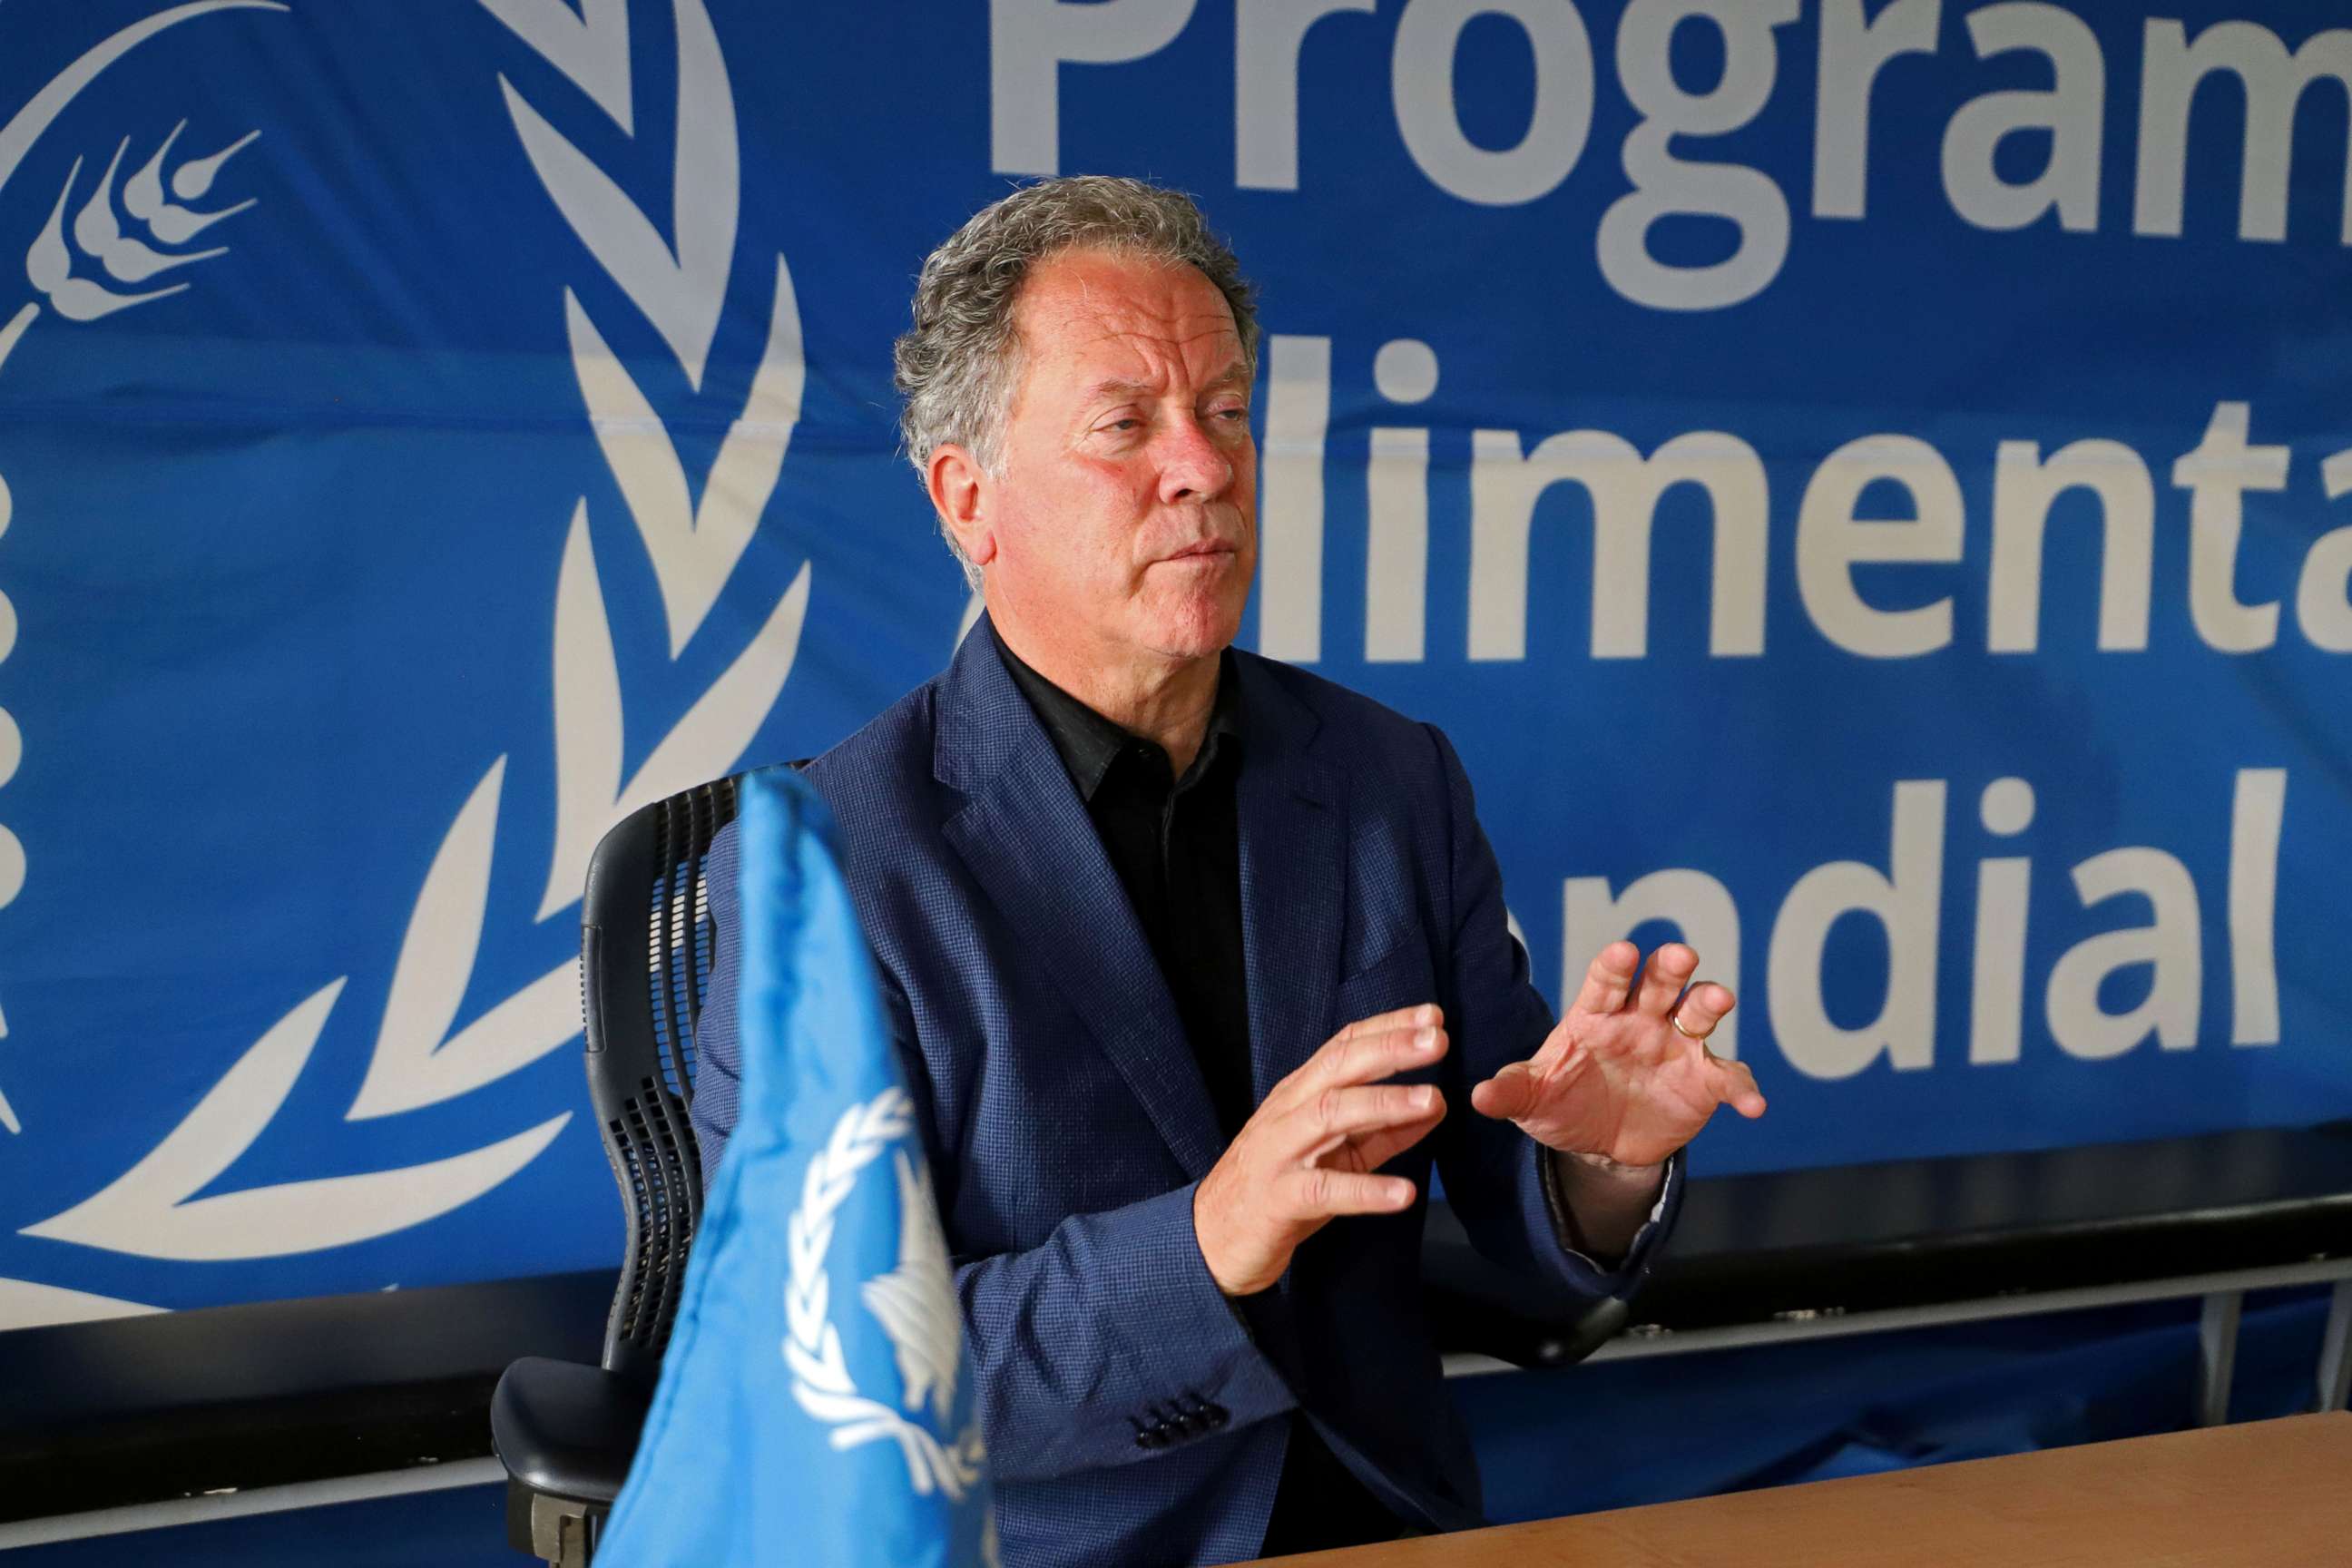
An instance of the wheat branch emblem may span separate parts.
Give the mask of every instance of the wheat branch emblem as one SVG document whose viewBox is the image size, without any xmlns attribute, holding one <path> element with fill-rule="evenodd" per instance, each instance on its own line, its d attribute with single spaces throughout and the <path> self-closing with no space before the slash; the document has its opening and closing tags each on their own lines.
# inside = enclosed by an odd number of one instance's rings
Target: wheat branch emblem
<svg viewBox="0 0 2352 1568">
<path fill-rule="evenodd" d="M 263 1134 L 309 1062 L 348 977 L 322 984 L 257 1040 L 162 1142 L 101 1191 L 25 1232 L 138 1256 L 180 1260 L 255 1258 L 345 1246 L 425 1222 L 480 1197 L 535 1160 L 571 1120 L 569 1110 L 478 1150 L 404 1168 L 195 1196 Z M 773 706 L 794 663 L 811 589 L 804 563 L 746 646 L 625 780 L 622 694 L 584 494 L 574 503 L 554 582 L 555 827 L 536 922 L 576 902 L 589 854 L 605 827 L 634 808 L 730 768 Z M 572 289 L 562 291 L 567 338 L 586 414 L 658 584 L 673 660 L 684 650 L 730 581 L 777 485 L 805 384 L 800 316 L 787 264 L 777 256 L 763 355 L 696 503 L 670 432 Z M 702 0 L 675 0 L 677 85 L 670 236 L 502 75 L 502 97 L 528 161 L 572 232 L 668 349 L 698 394 L 728 291 L 740 195 L 732 86 Z M 356 1121 L 433 1106 L 496 1082 L 578 1036 L 578 959 L 571 958 L 458 1025 L 485 926 L 507 758 L 499 755 L 475 782 L 433 857 L 413 904 L 364 1079 L 344 1117 Z M 482 6 L 633 134 L 626 0 L 481 0 Z"/>
<path fill-rule="evenodd" d="M 0 368 L 42 313 L 44 299 L 63 321 L 88 321 L 185 289 L 185 281 L 142 292 L 121 292 L 101 279 L 136 286 L 175 268 L 226 254 L 224 246 L 195 253 L 173 250 L 215 223 L 252 206 L 252 201 L 206 212 L 178 205 L 164 196 L 162 172 L 164 157 L 186 123 L 184 120 L 121 192 L 123 211 L 167 248 L 160 249 L 124 231 L 112 200 L 115 175 L 131 143 L 124 138 L 92 196 L 76 212 L 68 246 L 63 220 L 84 163 L 78 157 L 49 217 L 26 258 L 26 280 L 37 295 L 0 322 Z M 84 52 L 0 124 L 0 189 L 4 189 L 29 151 L 75 98 L 117 60 L 151 37 L 197 16 L 226 10 L 286 10 L 278 0 L 194 0 L 126 26 Z M 222 165 L 253 138 L 251 133 L 208 157 L 184 161 L 172 174 L 172 190 L 184 201 L 204 197 Z M 15 901 L 28 872 L 24 844 L 5 824 L 0 824 L 0 909 Z M 11 714 L 0 708 L 0 785 L 9 782 L 22 763 L 22 737 Z M 0 592 L 0 662 L 14 651 L 18 626 L 13 603 Z M 19 1134 L 23 1125 L 5 1092 L 0 1092 L 0 1131 Z M 13 500 L 4 475 L 0 477 L 0 536 L 13 521 Z M 8 1035 L 5 1012 L 0 1012 L 0 1040 Z M 24 1283 L 0 1280 L 0 1293 Z"/>
<path fill-rule="evenodd" d="M 950 1444 L 888 1404 L 863 1394 L 847 1368 L 837 1327 L 829 1317 L 831 1280 L 827 1264 L 837 1214 L 868 1164 L 912 1134 L 911 1105 L 904 1091 L 895 1087 L 841 1113 L 825 1145 L 813 1155 L 787 1228 L 786 1333 L 781 1351 L 793 1373 L 794 1399 L 808 1415 L 830 1428 L 829 1442 L 837 1451 L 884 1439 L 898 1443 L 915 1493 L 961 1502 L 976 1487 L 983 1470 L 986 1450 L 975 1419 Z M 936 1217 L 909 1232 L 904 1215 L 910 1189 L 929 1204 L 929 1183 L 902 1151 L 900 1155 L 902 1210 L 900 1268 L 866 1284 L 866 1300 L 898 1354 L 908 1410 L 919 1410 L 928 1394 L 942 1414 L 952 1401 L 961 1329 Z M 875 1293 L 886 1279 L 898 1289 Z"/>
</svg>

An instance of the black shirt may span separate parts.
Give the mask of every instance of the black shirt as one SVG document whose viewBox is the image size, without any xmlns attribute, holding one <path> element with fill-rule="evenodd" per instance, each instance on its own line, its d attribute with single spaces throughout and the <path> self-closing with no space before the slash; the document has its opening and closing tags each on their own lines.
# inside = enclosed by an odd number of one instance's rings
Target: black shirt
<svg viewBox="0 0 2352 1568">
<path fill-rule="evenodd" d="M 1255 1109 L 1242 924 L 1235 778 L 1242 763 L 1238 681 L 1230 650 L 1222 658 L 1217 691 L 1201 749 L 1181 779 L 1159 744 L 1133 735 L 1054 685 L 995 637 L 1002 660 L 1056 747 L 1152 949 L 1201 1070 L 1226 1142 L 1232 1141 Z M 1301 1411 L 1294 1415 L 1290 1441 L 1261 1553 L 1270 1555 L 1394 1539 L 1399 1522 L 1337 1459 Z M 1245 1307 L 1241 1319 L 1256 1331 Z"/>
<path fill-rule="evenodd" d="M 1130 734 L 1033 670 L 998 639 L 1003 662 L 1056 746 L 1147 938 L 1199 1064 L 1225 1142 L 1233 1140 L 1254 1109 L 1240 898 L 1239 839 L 1234 780 L 1241 761 L 1236 685 L 1227 653 L 1202 748 L 1180 780 L 1160 745 Z"/>
</svg>

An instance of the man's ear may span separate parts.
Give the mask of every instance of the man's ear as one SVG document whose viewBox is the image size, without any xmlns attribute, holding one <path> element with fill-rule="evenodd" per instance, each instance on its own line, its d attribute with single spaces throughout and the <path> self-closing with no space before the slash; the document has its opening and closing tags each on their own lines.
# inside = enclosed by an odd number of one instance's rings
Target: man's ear
<svg viewBox="0 0 2352 1568">
<path fill-rule="evenodd" d="M 945 442 L 933 450 L 927 468 L 927 488 L 938 514 L 968 559 L 976 565 L 986 566 L 997 552 L 991 514 L 992 482 L 973 456 L 960 445 Z"/>
</svg>

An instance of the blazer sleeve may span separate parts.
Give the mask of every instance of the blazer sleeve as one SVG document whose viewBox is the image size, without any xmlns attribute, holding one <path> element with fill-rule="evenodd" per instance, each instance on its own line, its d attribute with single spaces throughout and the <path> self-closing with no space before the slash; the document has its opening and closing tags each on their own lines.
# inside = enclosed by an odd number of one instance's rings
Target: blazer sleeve
<svg viewBox="0 0 2352 1568">
<path fill-rule="evenodd" d="M 1114 1210 L 1066 1217 L 1038 1246 L 1024 1251 L 953 1259 L 968 1356 L 992 1471 L 1001 1481 L 1021 1482 L 1148 1459 L 1212 1433 L 1272 1417 L 1296 1406 L 1295 1395 L 1211 1277 L 1192 1229 L 1193 1183 Z M 696 1039 L 698 1064 L 690 1116 L 701 1153 L 706 1190 L 739 1118 L 741 1065 L 736 990 L 741 964 L 739 845 L 731 824 L 715 839 L 705 874 L 712 931 L 712 967 Z M 943 1162 L 905 994 L 885 966 L 877 966 L 898 1059 L 920 1113 L 923 1140 L 936 1170 Z"/>
<path fill-rule="evenodd" d="M 1034 1249 L 958 1262 L 956 1279 L 992 1468 L 1002 1481 L 1024 1482 L 1147 1459 L 1193 1439 L 1280 1415 L 1295 1407 L 1295 1395 L 1209 1274 L 1193 1233 L 1193 1183 L 1169 1193 L 1107 1212 L 1070 1216 Z"/>
<path fill-rule="evenodd" d="M 1449 956 L 1440 977 L 1441 1000 L 1452 1041 L 1448 1098 L 1455 1111 L 1438 1127 L 1436 1158 L 1447 1195 L 1477 1250 L 1499 1264 L 1550 1280 L 1583 1296 L 1627 1298 L 1639 1287 L 1679 1211 L 1685 1183 L 1683 1152 L 1670 1158 L 1660 1198 L 1623 1258 L 1607 1267 L 1577 1250 L 1573 1228 L 1550 1176 L 1546 1150 L 1511 1123 L 1478 1115 L 1469 1105 L 1469 1089 L 1509 1062 L 1527 1059 L 1543 1044 L 1556 1019 L 1531 983 L 1527 952 L 1508 929 L 1498 862 L 1477 820 L 1471 784 L 1456 753 L 1441 730 L 1425 725 L 1441 763 L 1446 795 L 1446 880 L 1452 895 L 1439 949 Z"/>
</svg>

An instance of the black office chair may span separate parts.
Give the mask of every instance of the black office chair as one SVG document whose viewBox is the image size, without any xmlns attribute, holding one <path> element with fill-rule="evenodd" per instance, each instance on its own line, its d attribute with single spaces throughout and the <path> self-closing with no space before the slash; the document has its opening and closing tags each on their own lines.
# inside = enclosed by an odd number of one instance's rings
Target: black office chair
<svg viewBox="0 0 2352 1568">
<path fill-rule="evenodd" d="M 584 1568 L 633 1458 L 673 1323 L 702 1203 L 701 1163 L 688 1116 L 696 1062 L 695 1038 L 713 952 L 702 873 L 712 838 L 736 816 L 738 775 L 692 788 L 632 813 L 601 839 L 590 864 L 583 906 L 583 984 L 586 1067 L 592 1096 L 626 1218 L 626 1243 L 600 1366 L 528 1357 L 509 1366 L 491 1398 L 492 1445 L 509 1472 L 508 1523 L 510 1544 L 559 1568 Z M 1623 1325 L 1625 1303 L 1604 1300 L 1570 1325 L 1543 1325 L 1539 1349 L 1517 1349 L 1497 1332 L 1492 1309 L 1509 1287 L 1507 1276 L 1473 1253 L 1452 1215 L 1434 1209 L 1426 1256 L 1433 1310 L 1444 1346 L 1501 1355 L 1523 1364 L 1562 1365 L 1580 1359 Z"/>
<path fill-rule="evenodd" d="M 701 1161 L 688 1119 L 696 1062 L 695 1039 L 713 950 L 702 874 L 712 838 L 737 815 L 737 779 L 730 777 L 682 792 L 631 814 L 604 837 L 592 858 L 583 897 L 582 967 L 586 1068 L 592 1099 L 627 1218 L 625 1247 L 600 1366 L 528 1357 L 509 1366 L 496 1388 L 490 1412 L 494 1448 L 509 1472 L 508 1526 L 512 1545 L 559 1568 L 583 1568 L 630 1465 L 673 1324 L 702 1203 Z"/>
</svg>

